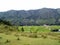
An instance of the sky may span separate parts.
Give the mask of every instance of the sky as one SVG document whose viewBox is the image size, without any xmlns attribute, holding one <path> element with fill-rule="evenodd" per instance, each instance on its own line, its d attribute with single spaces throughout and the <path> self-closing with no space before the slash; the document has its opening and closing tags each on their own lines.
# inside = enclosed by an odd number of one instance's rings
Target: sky
<svg viewBox="0 0 60 45">
<path fill-rule="evenodd" d="M 0 0 L 0 11 L 15 10 L 30 10 L 34 9 L 47 8 L 60 8 L 60 0 Z"/>
</svg>

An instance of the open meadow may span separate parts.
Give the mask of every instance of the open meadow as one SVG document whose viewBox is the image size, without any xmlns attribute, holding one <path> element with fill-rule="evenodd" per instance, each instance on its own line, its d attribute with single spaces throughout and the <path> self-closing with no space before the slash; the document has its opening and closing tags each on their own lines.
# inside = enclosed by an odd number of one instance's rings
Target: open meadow
<svg viewBox="0 0 60 45">
<path fill-rule="evenodd" d="M 3 25 L 5 26 L 1 25 L 0 26 L 0 45 L 60 45 L 60 32 L 51 32 L 50 28 L 51 29 L 60 29 L 60 26 L 19 26 L 13 27 L 15 26 L 11 27 L 13 26 L 7 26 Z M 17 27 L 17 28 L 16 29 L 16 27 Z M 4 32 L 4 30 L 5 30 L 5 31 Z"/>
</svg>

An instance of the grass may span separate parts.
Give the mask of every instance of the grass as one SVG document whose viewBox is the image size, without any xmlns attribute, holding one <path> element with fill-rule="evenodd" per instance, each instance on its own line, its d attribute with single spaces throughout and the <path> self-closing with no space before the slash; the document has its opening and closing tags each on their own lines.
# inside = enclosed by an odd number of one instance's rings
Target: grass
<svg viewBox="0 0 60 45">
<path fill-rule="evenodd" d="M 40 32 L 49 32 L 51 31 L 47 28 L 43 26 L 23 26 L 23 27 L 25 31 L 25 32 L 29 32 L 31 30 L 33 32 L 37 30 Z M 17 27 L 19 28 L 20 31 L 22 27 L 21 26 Z"/>
<path fill-rule="evenodd" d="M 60 32 L 52 32 L 48 29 L 50 28 L 53 28 L 60 29 L 60 26 L 46 26 L 48 27 L 42 26 L 23 26 L 24 30 L 24 32 L 21 32 L 21 30 L 22 26 L 19 26 L 18 29 L 20 31 L 14 31 L 14 30 L 11 32 L 8 31 L 8 32 L 1 33 L 0 34 L 0 45 L 60 45 Z M 6 28 L 4 28 L 3 24 L 2 27 L 0 26 L 1 31 L 4 30 L 2 31 L 6 30 Z M 35 38 L 33 37 L 34 35 L 38 37 Z M 38 32 L 36 32 L 34 31 L 38 30 Z M 33 33 L 30 32 L 31 30 L 32 32 Z M 7 35 L 6 33 L 7 33 L 9 34 Z M 11 28 L 12 28 L 12 27 L 11 26 Z M 14 27 L 14 29 L 15 29 L 15 28 Z M 7 30 L 8 30 L 9 29 L 7 29 Z M 10 35 L 10 33 L 11 33 L 11 34 Z M 30 36 L 31 36 L 31 37 L 30 38 Z"/>
<path fill-rule="evenodd" d="M 45 38 L 32 38 L 21 36 L 19 36 L 20 40 L 17 40 L 17 36 L 16 38 L 13 34 L 11 35 L 6 35 L 1 33 L 0 36 L 1 37 L 3 38 L 1 39 L 0 40 L 1 43 L 2 41 L 3 45 L 60 45 L 60 42 L 59 44 L 58 40 L 56 40 L 49 38 L 43 39 Z M 8 39 L 10 42 L 9 43 L 5 43 L 5 41 Z"/>
</svg>

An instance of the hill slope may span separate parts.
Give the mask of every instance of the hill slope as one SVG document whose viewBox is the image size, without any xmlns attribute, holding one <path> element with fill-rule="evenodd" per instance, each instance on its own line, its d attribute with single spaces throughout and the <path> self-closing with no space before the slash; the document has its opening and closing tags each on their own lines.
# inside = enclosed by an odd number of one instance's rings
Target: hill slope
<svg viewBox="0 0 60 45">
<path fill-rule="evenodd" d="M 10 21 L 12 25 L 36 25 L 49 24 L 60 24 L 60 9 L 56 9 L 46 8 L 41 8 L 43 9 L 31 10 L 26 10 L 28 11 L 24 10 L 11 10 L 4 12 L 0 12 L 0 18 L 7 21 Z"/>
</svg>

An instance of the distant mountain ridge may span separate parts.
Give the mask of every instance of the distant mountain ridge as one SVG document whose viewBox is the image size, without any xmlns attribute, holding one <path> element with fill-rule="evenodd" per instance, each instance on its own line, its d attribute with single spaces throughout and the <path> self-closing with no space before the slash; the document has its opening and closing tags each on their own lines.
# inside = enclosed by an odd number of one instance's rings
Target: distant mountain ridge
<svg viewBox="0 0 60 45">
<path fill-rule="evenodd" d="M 0 12 L 0 19 L 7 20 L 5 21 L 10 21 L 12 25 L 37 25 L 50 24 L 50 25 L 53 24 L 60 24 L 60 9 L 56 9 L 48 8 L 41 8 L 43 9 L 30 10 L 25 11 L 27 10 L 11 10 L 4 12 Z"/>
</svg>

